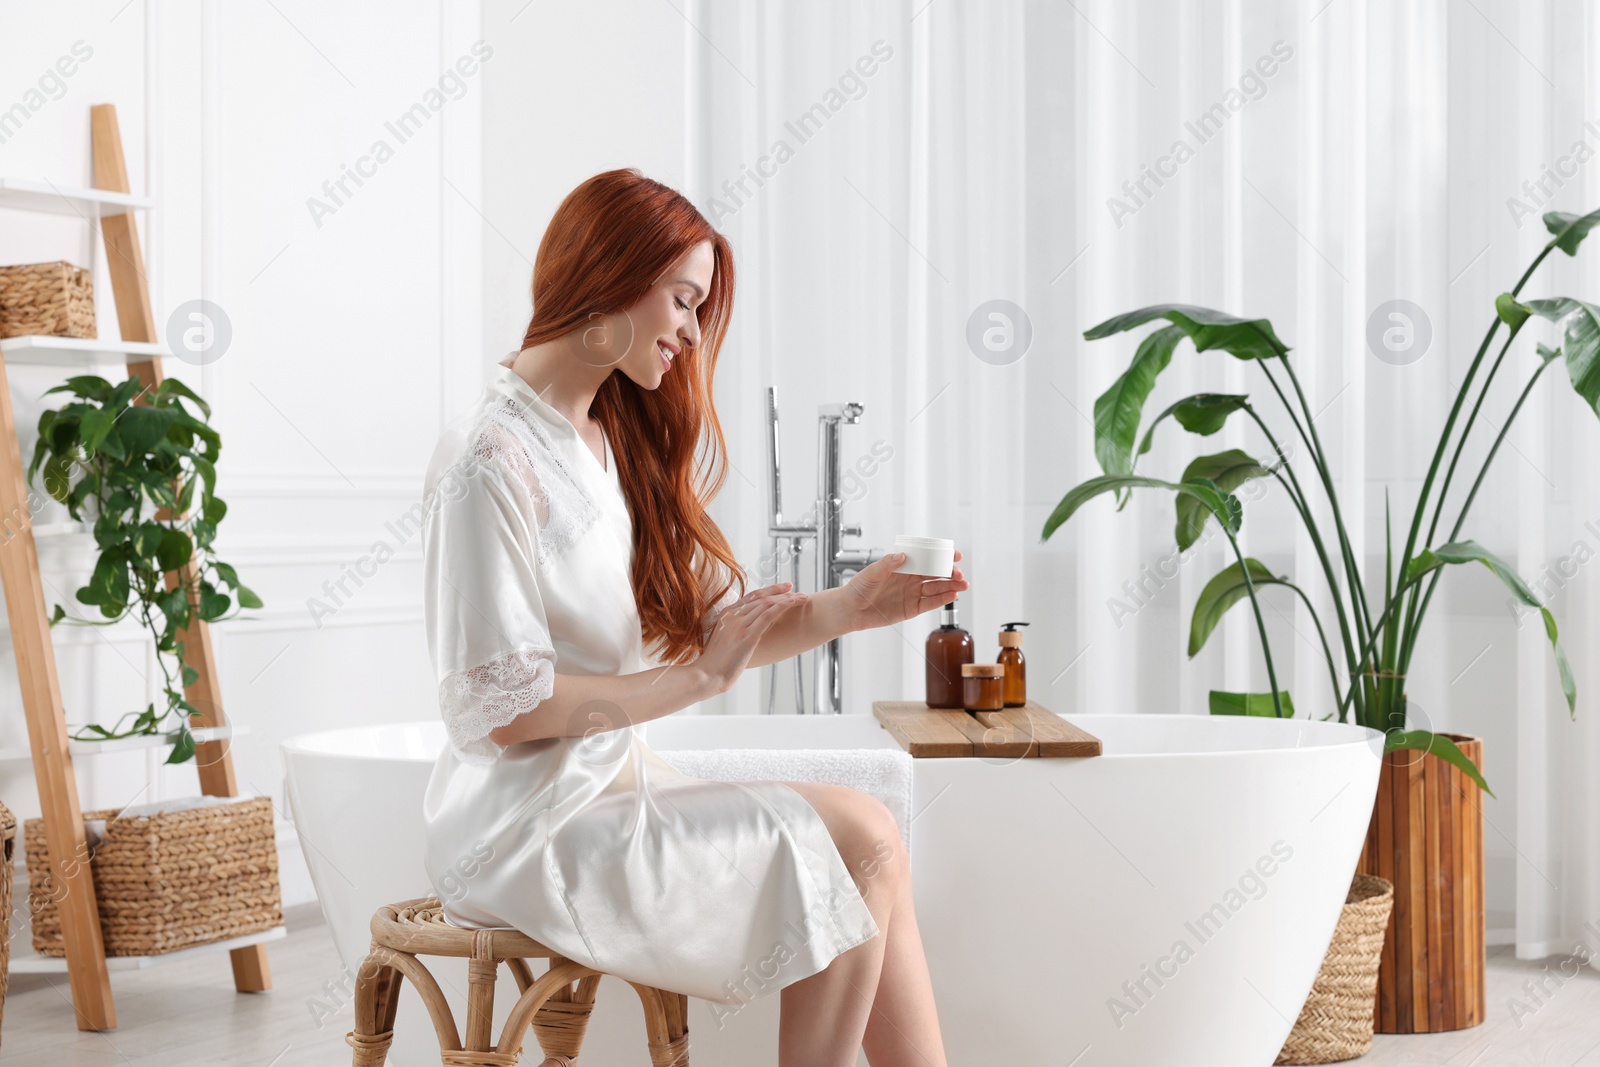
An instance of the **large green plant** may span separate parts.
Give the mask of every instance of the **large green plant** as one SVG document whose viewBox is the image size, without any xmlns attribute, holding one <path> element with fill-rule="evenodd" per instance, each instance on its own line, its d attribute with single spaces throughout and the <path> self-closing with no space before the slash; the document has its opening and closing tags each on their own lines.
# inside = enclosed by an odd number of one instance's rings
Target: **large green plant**
<svg viewBox="0 0 1600 1067">
<path fill-rule="evenodd" d="M 1094 341 L 1158 320 L 1169 323 L 1144 336 L 1129 367 L 1095 403 L 1096 456 L 1104 472 L 1065 494 L 1043 527 L 1046 540 L 1088 500 L 1110 492 L 1126 499 L 1134 488 L 1157 488 L 1177 493 L 1177 543 L 1187 550 L 1214 516 L 1233 549 L 1234 561 L 1203 588 L 1194 609 L 1188 655 L 1196 655 L 1226 610 L 1246 598 L 1252 603 L 1271 689 L 1267 694 L 1210 693 L 1212 713 L 1293 716 L 1293 705 L 1280 689 L 1259 599 L 1262 585 L 1284 585 L 1304 600 L 1319 632 L 1340 721 L 1354 721 L 1384 732 L 1386 750 L 1430 751 L 1454 763 L 1488 791 L 1478 769 L 1447 738 L 1407 726 L 1406 676 L 1416 641 L 1444 566 L 1474 562 L 1487 566 L 1521 603 L 1540 612 L 1571 715 L 1575 713 L 1576 688 L 1553 616 L 1511 566 L 1460 533 L 1488 470 L 1532 389 L 1549 366 L 1563 360 L 1576 393 L 1600 414 L 1600 307 L 1568 297 L 1519 300 L 1522 289 L 1543 260 L 1556 248 L 1571 256 L 1600 218 L 1599 211 L 1582 216 L 1553 212 L 1543 217 L 1552 236 L 1512 289 L 1496 300 L 1496 313 L 1457 393 L 1434 452 L 1397 564 L 1387 504 L 1385 571 L 1381 588 L 1365 581 L 1344 523 L 1332 471 L 1288 351 L 1267 319 L 1241 319 L 1214 310 L 1184 305 L 1157 305 L 1115 317 L 1085 332 Z M 1331 537 L 1318 522 L 1291 455 L 1246 395 L 1204 393 L 1182 399 L 1159 414 L 1139 438 L 1144 402 L 1181 341 L 1187 339 L 1197 352 L 1218 349 L 1258 367 L 1281 405 L 1328 506 Z M 1255 478 L 1272 478 L 1283 487 L 1303 523 L 1330 592 L 1345 672 L 1341 675 L 1319 611 L 1298 585 L 1241 553 L 1237 539 L 1244 511 L 1233 491 Z M 1534 315 L 1565 325 L 1562 347 L 1535 346 L 1538 359 L 1441 541 L 1441 520 L 1468 438 L 1521 327 Z M 1156 428 L 1167 418 L 1199 436 L 1215 434 L 1238 411 L 1258 425 L 1275 455 L 1264 463 L 1236 449 L 1195 459 L 1176 483 L 1135 474 L 1136 460 L 1150 449 Z M 1461 417 L 1500 327 L 1508 334 L 1485 373 L 1466 418 Z"/>
<path fill-rule="evenodd" d="M 183 718 L 169 763 L 186 762 L 196 750 L 188 719 L 201 713 L 182 693 L 199 675 L 186 661 L 181 633 L 195 620 L 215 621 L 228 617 L 236 596 L 239 609 L 262 607 L 260 598 L 240 582 L 234 568 L 216 558 L 212 545 L 227 504 L 214 494 L 220 437 L 209 424 L 210 406 L 176 379 L 167 379 L 151 390 L 134 377 L 115 384 L 93 375 L 74 377 L 44 394 L 67 392 L 77 399 L 40 415 L 37 443 L 28 472 L 30 481 L 42 470 L 44 488 L 77 521 L 90 522 L 100 552 L 88 583 L 75 592 L 78 602 L 98 608 L 101 621 L 69 617 L 58 603 L 49 622 L 111 626 L 133 613 L 155 639 L 166 704 L 159 712 L 154 701 L 141 711 L 128 712 L 110 729 L 91 723 L 73 735 L 76 739 L 107 739 L 160 732 L 170 714 Z"/>
</svg>

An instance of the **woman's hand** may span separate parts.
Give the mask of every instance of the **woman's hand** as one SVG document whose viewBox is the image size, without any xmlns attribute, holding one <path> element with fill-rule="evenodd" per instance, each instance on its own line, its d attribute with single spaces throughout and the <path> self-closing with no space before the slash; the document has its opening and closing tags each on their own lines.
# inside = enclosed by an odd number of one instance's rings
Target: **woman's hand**
<svg viewBox="0 0 1600 1067">
<path fill-rule="evenodd" d="M 950 578 L 932 578 L 922 575 L 894 572 L 906 559 L 904 552 L 889 553 L 860 571 L 843 587 L 854 621 L 853 629 L 864 629 L 898 623 L 951 602 L 957 594 L 968 589 L 969 585 L 959 567 L 953 567 Z M 963 557 L 957 549 L 953 558 L 958 561 Z"/>
<path fill-rule="evenodd" d="M 732 687 L 748 664 L 764 633 L 784 612 L 806 601 L 804 594 L 790 592 L 791 582 L 783 582 L 754 590 L 720 612 L 705 649 L 695 662 L 695 667 L 703 673 L 713 693 L 724 693 Z"/>
</svg>

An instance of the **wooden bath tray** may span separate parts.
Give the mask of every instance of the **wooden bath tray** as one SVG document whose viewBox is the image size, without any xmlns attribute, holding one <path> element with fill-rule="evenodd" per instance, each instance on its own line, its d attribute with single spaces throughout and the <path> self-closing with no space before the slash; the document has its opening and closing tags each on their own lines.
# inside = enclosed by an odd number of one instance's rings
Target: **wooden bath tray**
<svg viewBox="0 0 1600 1067">
<path fill-rule="evenodd" d="M 919 701 L 874 701 L 872 714 L 914 758 L 993 757 L 1087 757 L 1101 755 L 1101 741 L 1030 700 L 1026 705 L 995 712 L 969 713 L 961 709 L 934 709 Z"/>
</svg>

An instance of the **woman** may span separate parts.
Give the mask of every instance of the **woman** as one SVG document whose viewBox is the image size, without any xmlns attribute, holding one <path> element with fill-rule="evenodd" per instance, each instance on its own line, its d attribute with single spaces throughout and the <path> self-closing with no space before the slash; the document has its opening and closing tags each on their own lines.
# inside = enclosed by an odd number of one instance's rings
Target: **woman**
<svg viewBox="0 0 1600 1067">
<path fill-rule="evenodd" d="M 969 586 L 958 568 L 947 581 L 893 573 L 903 556 L 889 555 L 859 572 L 845 587 L 807 596 L 783 583 L 749 591 L 725 539 L 704 509 L 726 475 L 723 437 L 712 403 L 712 372 L 730 317 L 735 281 L 730 246 L 682 195 L 629 169 L 588 179 L 560 204 L 542 241 L 533 273 L 533 317 L 519 352 L 504 361 L 464 428 L 443 435 L 429 468 L 424 539 L 428 629 L 450 743 L 433 770 L 425 801 L 426 868 L 451 922 L 468 927 L 514 926 L 576 961 L 632 981 L 709 1000 L 718 1025 L 749 1000 L 781 988 L 780 1064 L 853 1066 L 862 1047 L 875 1067 L 945 1063 L 898 824 L 883 803 L 850 788 L 795 782 L 713 782 L 681 775 L 645 744 L 646 723 L 729 689 L 745 669 L 787 658 L 851 631 L 901 622 L 945 604 Z"/>
</svg>

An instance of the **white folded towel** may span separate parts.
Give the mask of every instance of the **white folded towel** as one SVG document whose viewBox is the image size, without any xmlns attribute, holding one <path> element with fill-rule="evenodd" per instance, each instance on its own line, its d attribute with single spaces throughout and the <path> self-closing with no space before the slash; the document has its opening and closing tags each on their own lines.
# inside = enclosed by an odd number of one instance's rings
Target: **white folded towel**
<svg viewBox="0 0 1600 1067">
<path fill-rule="evenodd" d="M 656 750 L 656 754 L 690 777 L 722 781 L 753 780 L 813 782 L 844 785 L 872 795 L 884 803 L 897 820 L 903 844 L 909 855 L 912 812 L 912 757 L 904 750 L 884 748 L 866 749 L 754 749 L 733 748 L 710 750 Z"/>
</svg>

